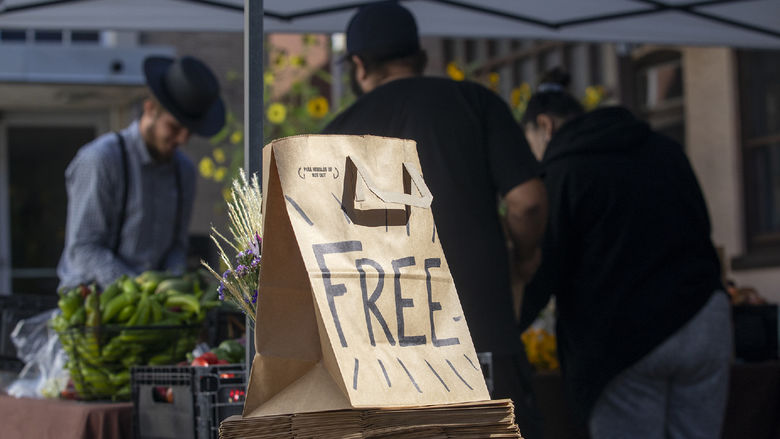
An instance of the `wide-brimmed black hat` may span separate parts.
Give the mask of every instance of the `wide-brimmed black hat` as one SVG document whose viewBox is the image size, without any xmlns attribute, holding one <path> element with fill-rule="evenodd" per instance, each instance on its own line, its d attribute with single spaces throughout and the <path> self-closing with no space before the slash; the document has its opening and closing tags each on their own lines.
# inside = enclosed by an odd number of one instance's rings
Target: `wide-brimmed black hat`
<svg viewBox="0 0 780 439">
<path fill-rule="evenodd" d="M 211 70 L 202 62 L 194 57 L 185 56 L 178 59 L 163 57 L 149 57 L 144 60 L 144 71 L 147 84 L 156 98 L 164 108 L 193 133 L 203 136 L 212 136 L 221 130 L 225 122 L 225 106 L 219 95 L 219 84 Z"/>
</svg>

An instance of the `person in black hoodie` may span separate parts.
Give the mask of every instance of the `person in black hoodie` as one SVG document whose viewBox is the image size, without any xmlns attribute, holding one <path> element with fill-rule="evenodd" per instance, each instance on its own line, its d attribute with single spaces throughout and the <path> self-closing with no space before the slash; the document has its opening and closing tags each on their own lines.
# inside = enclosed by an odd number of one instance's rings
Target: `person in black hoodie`
<svg viewBox="0 0 780 439">
<path fill-rule="evenodd" d="M 719 438 L 725 409 L 732 344 L 728 301 L 721 282 L 720 263 L 710 238 L 710 223 L 703 195 L 681 145 L 653 130 L 622 107 L 605 108 L 586 113 L 578 102 L 564 90 L 569 75 L 554 70 L 530 100 L 521 123 L 532 148 L 541 159 L 549 201 L 549 219 L 542 249 L 542 263 L 524 292 L 520 327 L 526 329 L 553 295 L 556 299 L 558 352 L 567 389 L 579 413 L 586 420 L 592 438 Z"/>
</svg>

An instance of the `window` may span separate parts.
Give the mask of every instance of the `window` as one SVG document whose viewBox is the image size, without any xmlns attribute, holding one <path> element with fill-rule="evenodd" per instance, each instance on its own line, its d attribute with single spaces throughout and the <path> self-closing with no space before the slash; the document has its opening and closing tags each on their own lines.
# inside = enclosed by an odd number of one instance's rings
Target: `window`
<svg viewBox="0 0 780 439">
<path fill-rule="evenodd" d="M 739 51 L 738 56 L 738 72 L 739 76 L 745 202 L 746 236 L 747 252 L 755 254 L 774 254 L 776 262 L 780 263 L 780 51 Z"/>
<path fill-rule="evenodd" d="M 65 168 L 81 146 L 93 139 L 97 132 L 106 132 L 108 116 L 93 112 L 79 111 L 71 114 L 66 111 L 39 114 L 31 112 L 16 112 L 8 111 L 0 122 L 0 166 L 5 172 L 0 173 L 0 226 L 5 229 L 0 231 L 0 293 L 39 294 L 50 294 L 55 291 L 58 283 L 56 268 L 64 244 L 65 216 L 67 202 L 64 183 Z"/>
<path fill-rule="evenodd" d="M 658 50 L 646 54 L 635 61 L 635 97 L 636 109 L 639 117 L 645 120 L 656 130 L 672 138 L 681 144 L 685 145 L 684 97 L 683 86 L 683 76 L 680 52 L 669 50 Z"/>
<path fill-rule="evenodd" d="M 40 43 L 61 43 L 63 39 L 63 31 L 46 31 L 36 30 L 34 34 L 35 42 Z"/>
<path fill-rule="evenodd" d="M 26 32 L 22 30 L 0 30 L 0 39 L 3 43 L 10 42 L 26 42 Z"/>
<path fill-rule="evenodd" d="M 83 43 L 96 44 L 100 42 L 100 36 L 99 32 L 93 31 L 71 31 L 71 43 Z"/>
<path fill-rule="evenodd" d="M 101 43 L 101 32 L 97 31 L 72 30 L 18 30 L 0 29 L 0 43 L 25 43 L 29 42 L 33 43 L 52 44 L 66 45 L 71 44 L 85 44 L 96 45 Z"/>
</svg>

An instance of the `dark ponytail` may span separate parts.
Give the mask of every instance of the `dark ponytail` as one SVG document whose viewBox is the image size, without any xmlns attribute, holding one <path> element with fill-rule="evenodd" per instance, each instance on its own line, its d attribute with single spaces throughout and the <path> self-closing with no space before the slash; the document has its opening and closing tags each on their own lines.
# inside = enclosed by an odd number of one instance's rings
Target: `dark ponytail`
<svg viewBox="0 0 780 439">
<path fill-rule="evenodd" d="M 520 123 L 523 127 L 529 124 L 536 126 L 536 119 L 538 115 L 545 114 L 566 119 L 584 114 L 584 108 L 573 96 L 566 91 L 566 88 L 570 82 L 570 75 L 561 69 L 557 67 L 545 73 L 537 87 L 537 91 L 533 94 L 528 103 Z"/>
</svg>

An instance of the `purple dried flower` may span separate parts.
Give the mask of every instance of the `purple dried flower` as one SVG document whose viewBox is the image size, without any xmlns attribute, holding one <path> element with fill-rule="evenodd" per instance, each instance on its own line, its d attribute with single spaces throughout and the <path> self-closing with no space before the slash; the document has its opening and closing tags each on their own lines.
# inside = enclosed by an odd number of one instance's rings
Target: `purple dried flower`
<svg viewBox="0 0 780 439">
<path fill-rule="evenodd" d="M 229 269 L 228 269 L 222 274 L 223 279 L 227 280 L 229 275 L 231 274 L 231 270 Z"/>
<path fill-rule="evenodd" d="M 255 239 L 250 241 L 249 245 L 251 250 L 257 255 L 261 254 L 262 239 L 260 236 L 256 231 L 255 233 Z"/>
<path fill-rule="evenodd" d="M 258 291 L 256 290 L 254 290 L 252 298 L 252 304 L 256 304 L 258 296 Z"/>
<path fill-rule="evenodd" d="M 220 282 L 220 284 L 217 291 L 218 291 L 219 299 L 220 301 L 224 301 L 224 283 L 222 282 Z"/>
</svg>

